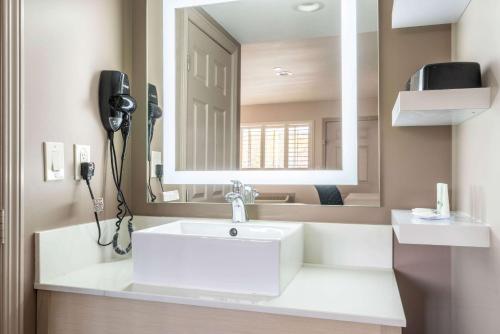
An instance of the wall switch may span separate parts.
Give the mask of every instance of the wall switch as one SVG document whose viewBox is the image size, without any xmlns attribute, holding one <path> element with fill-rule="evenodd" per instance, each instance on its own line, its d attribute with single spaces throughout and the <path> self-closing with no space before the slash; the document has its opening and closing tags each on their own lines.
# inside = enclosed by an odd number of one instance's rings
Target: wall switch
<svg viewBox="0 0 500 334">
<path fill-rule="evenodd" d="M 90 146 L 88 145 L 79 145 L 75 144 L 74 147 L 74 176 L 75 180 L 81 180 L 80 166 L 82 162 L 90 162 Z"/>
<path fill-rule="evenodd" d="M 162 153 L 158 151 L 152 151 L 151 154 L 150 174 L 150 175 L 152 178 L 156 178 L 156 165 L 161 164 L 162 164 Z"/>
<path fill-rule="evenodd" d="M 43 142 L 44 160 L 44 171 L 45 181 L 49 181 L 64 180 L 64 144 L 57 142 Z"/>
</svg>

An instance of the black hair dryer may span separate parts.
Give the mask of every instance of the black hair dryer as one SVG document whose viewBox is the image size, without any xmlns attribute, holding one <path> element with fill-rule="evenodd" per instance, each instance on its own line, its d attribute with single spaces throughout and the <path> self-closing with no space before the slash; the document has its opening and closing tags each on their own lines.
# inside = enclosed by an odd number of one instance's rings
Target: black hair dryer
<svg viewBox="0 0 500 334">
<path fill-rule="evenodd" d="M 120 129 L 124 137 L 129 135 L 131 123 L 131 114 L 136 110 L 136 101 L 130 94 L 130 87 L 127 74 L 117 71 L 108 71 L 101 71 L 99 86 L 99 105 L 101 121 L 109 136 Z"/>
<path fill-rule="evenodd" d="M 161 118 L 163 113 L 161 107 L 159 106 L 157 89 L 155 85 L 149 83 L 148 86 L 148 138 L 149 146 L 151 145 L 154 133 L 154 129 L 157 119 Z M 148 161 L 151 161 L 151 148 L 149 147 L 148 152 Z"/>
<path fill-rule="evenodd" d="M 120 227 L 122 222 L 128 214 L 129 217 L 128 224 L 128 231 L 131 239 L 133 228 L 133 214 L 128 205 L 122 189 L 122 175 L 128 139 L 130 131 L 132 118 L 131 114 L 135 111 L 137 105 L 135 99 L 130 96 L 130 87 L 128 77 L 126 74 L 119 71 L 111 71 L 107 70 L 101 72 L 99 84 L 99 108 L 101 120 L 108 136 L 111 167 L 113 178 L 117 191 L 118 210 L 115 233 L 111 242 L 116 253 L 123 255 L 129 253 L 133 247 L 130 241 L 126 248 L 120 246 L 118 240 Z M 123 140 L 122 151 L 120 155 L 117 155 L 114 139 L 114 133 L 120 129 Z"/>
</svg>

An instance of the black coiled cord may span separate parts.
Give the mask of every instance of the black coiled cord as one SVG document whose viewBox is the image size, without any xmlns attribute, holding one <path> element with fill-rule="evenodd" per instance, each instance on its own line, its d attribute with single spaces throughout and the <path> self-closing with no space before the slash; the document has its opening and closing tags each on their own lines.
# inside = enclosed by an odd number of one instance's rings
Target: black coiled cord
<svg viewBox="0 0 500 334">
<path fill-rule="evenodd" d="M 123 168 L 128 139 L 128 136 L 124 136 L 124 141 L 121 156 L 121 163 L 119 167 L 118 163 L 114 141 L 113 134 L 109 134 L 109 139 L 110 146 L 111 166 L 113 178 L 117 192 L 117 198 L 118 204 L 117 208 L 118 212 L 116 216 L 117 221 L 115 222 L 116 230 L 112 242 L 113 248 L 115 252 L 121 255 L 125 255 L 131 251 L 132 247 L 131 240 L 126 248 L 123 248 L 118 241 L 121 224 L 127 213 L 131 216 L 128 221 L 128 230 L 130 238 L 132 238 L 133 228 L 133 220 L 134 216 L 127 203 L 125 197 L 121 188 L 122 182 Z"/>
</svg>

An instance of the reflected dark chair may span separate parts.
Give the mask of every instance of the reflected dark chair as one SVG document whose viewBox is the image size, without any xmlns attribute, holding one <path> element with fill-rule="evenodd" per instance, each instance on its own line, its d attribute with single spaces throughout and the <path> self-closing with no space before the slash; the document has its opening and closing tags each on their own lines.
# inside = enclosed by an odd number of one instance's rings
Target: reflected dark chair
<svg viewBox="0 0 500 334">
<path fill-rule="evenodd" d="M 332 185 L 315 185 L 315 187 L 318 193 L 321 205 L 344 205 L 342 197 L 340 192 L 337 187 L 338 186 Z"/>
</svg>

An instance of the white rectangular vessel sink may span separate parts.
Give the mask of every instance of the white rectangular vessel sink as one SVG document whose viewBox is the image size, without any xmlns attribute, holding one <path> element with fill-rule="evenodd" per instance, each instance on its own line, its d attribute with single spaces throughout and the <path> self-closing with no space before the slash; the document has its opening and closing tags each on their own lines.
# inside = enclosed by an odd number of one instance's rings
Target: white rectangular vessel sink
<svg viewBox="0 0 500 334">
<path fill-rule="evenodd" d="M 280 294 L 302 266 L 303 260 L 303 225 L 298 223 L 253 222 L 236 224 L 223 220 L 210 220 L 183 220 L 139 231 L 133 233 L 133 260 L 134 268 L 133 275 L 134 283 L 182 288 L 196 289 L 276 296 Z"/>
</svg>

